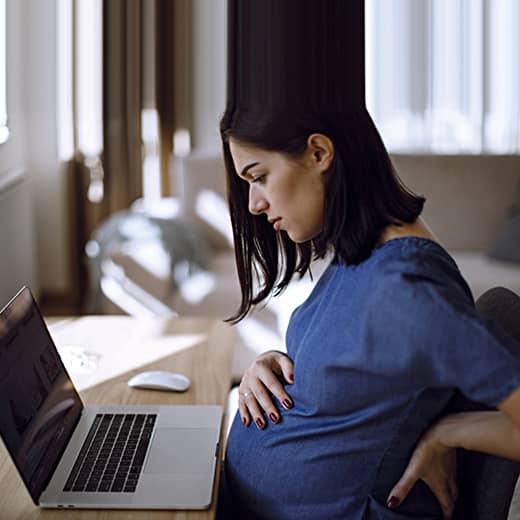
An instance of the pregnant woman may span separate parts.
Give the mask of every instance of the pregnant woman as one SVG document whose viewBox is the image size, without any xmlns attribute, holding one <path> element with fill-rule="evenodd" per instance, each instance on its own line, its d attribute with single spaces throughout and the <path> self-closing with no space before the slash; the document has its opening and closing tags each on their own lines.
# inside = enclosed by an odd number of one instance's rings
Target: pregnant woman
<svg viewBox="0 0 520 520">
<path fill-rule="evenodd" d="M 219 518 L 301 519 L 370 519 L 441 518 L 450 516 L 455 499 L 455 448 L 461 447 L 520 460 L 520 364 L 516 341 L 479 318 L 469 288 L 451 257 L 432 235 L 420 216 L 425 201 L 402 185 L 367 110 L 352 111 L 347 117 L 306 107 L 296 114 L 275 110 L 255 114 L 229 109 L 222 118 L 221 131 L 242 303 L 231 321 L 241 321 L 253 307 L 286 286 L 294 275 L 307 273 L 313 260 L 332 253 L 333 259 L 307 300 L 292 315 L 286 335 L 287 354 L 266 352 L 246 371 L 239 388 L 239 409 L 229 435 L 219 503 Z M 456 391 L 483 405 L 483 411 L 445 415 L 445 410 Z"/>
</svg>

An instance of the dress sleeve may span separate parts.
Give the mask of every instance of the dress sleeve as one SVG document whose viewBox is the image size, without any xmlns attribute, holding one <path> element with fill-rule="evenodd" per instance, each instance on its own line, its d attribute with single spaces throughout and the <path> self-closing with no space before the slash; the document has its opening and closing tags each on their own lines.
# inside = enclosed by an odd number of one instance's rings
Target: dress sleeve
<svg viewBox="0 0 520 520">
<path fill-rule="evenodd" d="M 398 269 L 387 269 L 386 275 L 380 277 L 375 281 L 362 325 L 369 358 L 367 362 L 380 367 L 383 374 L 414 387 L 456 387 L 470 399 L 495 407 L 520 385 L 520 344 L 493 322 L 482 318 L 478 313 L 460 275 L 454 276 L 425 271 L 403 272 Z"/>
</svg>

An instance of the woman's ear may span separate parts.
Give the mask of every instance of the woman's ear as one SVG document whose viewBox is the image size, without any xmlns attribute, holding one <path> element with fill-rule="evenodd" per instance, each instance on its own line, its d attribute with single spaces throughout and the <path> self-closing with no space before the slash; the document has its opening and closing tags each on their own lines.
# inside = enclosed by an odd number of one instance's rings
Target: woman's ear
<svg viewBox="0 0 520 520">
<path fill-rule="evenodd" d="M 324 134 L 314 133 L 309 136 L 307 142 L 307 153 L 314 166 L 318 167 L 320 172 L 325 173 L 330 168 L 334 155 L 334 146 L 330 138 Z"/>
</svg>

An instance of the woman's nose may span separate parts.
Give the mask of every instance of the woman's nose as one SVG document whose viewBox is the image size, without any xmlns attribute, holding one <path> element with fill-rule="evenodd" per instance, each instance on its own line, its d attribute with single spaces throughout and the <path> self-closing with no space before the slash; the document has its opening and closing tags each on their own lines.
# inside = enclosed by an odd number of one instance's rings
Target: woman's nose
<svg viewBox="0 0 520 520">
<path fill-rule="evenodd" d="M 267 202 L 264 197 L 255 190 L 252 186 L 249 191 L 249 209 L 250 213 L 254 215 L 258 215 L 264 212 L 267 208 Z"/>
</svg>

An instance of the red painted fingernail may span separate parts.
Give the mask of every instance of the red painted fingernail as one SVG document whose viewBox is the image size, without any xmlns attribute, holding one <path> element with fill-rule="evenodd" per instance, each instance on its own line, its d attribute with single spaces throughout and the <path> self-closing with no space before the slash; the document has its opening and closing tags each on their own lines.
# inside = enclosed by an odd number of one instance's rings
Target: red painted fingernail
<svg viewBox="0 0 520 520">
<path fill-rule="evenodd" d="M 242 421 L 245 427 L 246 425 L 247 427 L 247 419 L 246 417 L 242 417 Z"/>
<path fill-rule="evenodd" d="M 294 374 L 289 374 L 289 380 L 292 382 L 294 382 Z"/>
<path fill-rule="evenodd" d="M 286 409 L 287 409 L 291 408 L 292 404 L 288 399 L 284 399 L 286 400 L 283 400 L 283 404 Z"/>
<path fill-rule="evenodd" d="M 259 418 L 257 419 L 255 420 L 257 421 L 255 421 L 258 427 L 261 428 L 263 427 L 263 421 Z"/>
<path fill-rule="evenodd" d="M 397 497 L 393 496 L 391 496 L 387 502 L 388 507 L 391 509 L 397 508 L 399 506 L 400 502 L 400 501 Z"/>
<path fill-rule="evenodd" d="M 273 423 L 277 423 L 278 422 L 278 418 L 275 413 L 271 413 L 269 416 L 270 418 Z"/>
</svg>

